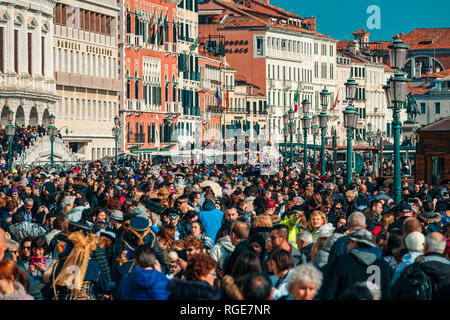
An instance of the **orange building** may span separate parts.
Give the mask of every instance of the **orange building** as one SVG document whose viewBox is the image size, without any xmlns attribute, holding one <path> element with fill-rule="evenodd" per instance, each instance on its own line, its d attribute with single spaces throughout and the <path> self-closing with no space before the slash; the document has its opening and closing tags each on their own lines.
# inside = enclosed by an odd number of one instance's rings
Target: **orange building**
<svg viewBox="0 0 450 320">
<path fill-rule="evenodd" d="M 120 99 L 120 106 L 119 113 L 121 120 L 121 147 L 134 153 L 140 154 L 142 158 L 147 159 L 152 151 L 169 149 L 174 143 L 174 134 L 178 115 L 181 109 L 181 105 L 177 92 L 177 18 L 177 0 L 141 0 L 137 1 L 123 0 L 118 0 L 122 9 L 118 28 L 122 31 L 119 33 L 120 61 L 119 72 L 123 80 L 123 93 Z"/>
</svg>

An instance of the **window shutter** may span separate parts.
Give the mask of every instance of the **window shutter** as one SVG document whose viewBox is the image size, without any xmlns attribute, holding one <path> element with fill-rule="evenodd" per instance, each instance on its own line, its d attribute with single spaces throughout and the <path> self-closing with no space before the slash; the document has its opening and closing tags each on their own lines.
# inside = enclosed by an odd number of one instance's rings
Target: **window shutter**
<svg viewBox="0 0 450 320">
<path fill-rule="evenodd" d="M 3 53 L 4 47 L 4 27 L 0 27 L 0 72 L 4 72 L 4 57 Z"/>
</svg>

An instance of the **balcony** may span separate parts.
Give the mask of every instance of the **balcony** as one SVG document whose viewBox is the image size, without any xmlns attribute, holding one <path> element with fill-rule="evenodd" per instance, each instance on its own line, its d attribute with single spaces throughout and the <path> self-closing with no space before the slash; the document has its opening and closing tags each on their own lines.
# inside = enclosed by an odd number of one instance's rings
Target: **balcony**
<svg viewBox="0 0 450 320">
<path fill-rule="evenodd" d="M 292 89 L 292 85 L 294 83 L 290 80 L 283 80 L 283 86 L 284 90 L 290 90 Z"/>
<path fill-rule="evenodd" d="M 212 89 L 211 82 L 209 79 L 203 79 L 200 81 L 200 85 L 201 91 L 208 91 Z"/>
<path fill-rule="evenodd" d="M 203 112 L 202 114 L 201 112 L 200 119 L 201 121 L 205 123 L 207 123 L 211 121 L 211 114 L 209 113 Z"/>
<path fill-rule="evenodd" d="M 131 144 L 144 144 L 145 142 L 145 134 L 143 133 L 128 133 L 128 143 Z"/>
<path fill-rule="evenodd" d="M 268 87 L 271 88 L 275 88 L 275 79 L 268 79 Z"/>
<path fill-rule="evenodd" d="M 300 53 L 297 53 L 280 50 L 267 49 L 266 52 L 266 56 L 269 58 L 280 58 L 284 60 L 293 60 L 297 62 L 301 62 L 302 61 Z"/>
<path fill-rule="evenodd" d="M 180 115 L 182 111 L 182 107 L 181 102 L 165 102 L 165 107 L 166 113 L 172 115 L 176 117 L 176 116 Z"/>
</svg>

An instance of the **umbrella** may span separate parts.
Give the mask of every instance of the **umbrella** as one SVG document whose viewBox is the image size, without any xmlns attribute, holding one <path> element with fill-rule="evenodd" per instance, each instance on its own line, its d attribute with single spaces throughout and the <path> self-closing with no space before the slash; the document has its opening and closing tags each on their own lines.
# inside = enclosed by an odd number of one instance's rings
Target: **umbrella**
<svg viewBox="0 0 450 320">
<path fill-rule="evenodd" d="M 222 197 L 222 190 L 221 186 L 217 183 L 209 180 L 207 180 L 200 183 L 199 186 L 203 188 L 208 186 L 211 187 L 216 197 Z"/>
<path fill-rule="evenodd" d="M 378 200 L 384 200 L 388 201 L 388 200 L 392 199 L 390 196 L 384 193 L 377 193 L 379 194 L 375 195 L 373 199 Z"/>
</svg>

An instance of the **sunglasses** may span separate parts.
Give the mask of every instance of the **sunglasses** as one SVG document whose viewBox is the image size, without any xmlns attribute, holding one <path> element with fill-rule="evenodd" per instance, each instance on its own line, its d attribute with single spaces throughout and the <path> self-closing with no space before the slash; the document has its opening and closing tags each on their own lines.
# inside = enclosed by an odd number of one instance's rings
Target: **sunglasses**
<svg viewBox="0 0 450 320">
<path fill-rule="evenodd" d="M 193 251 L 195 249 L 193 248 L 187 248 L 186 251 L 189 252 Z"/>
<path fill-rule="evenodd" d="M 31 246 L 24 246 L 23 249 L 26 250 L 24 249 L 29 250 L 31 249 Z"/>
</svg>

